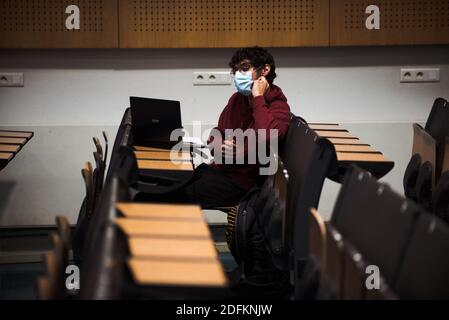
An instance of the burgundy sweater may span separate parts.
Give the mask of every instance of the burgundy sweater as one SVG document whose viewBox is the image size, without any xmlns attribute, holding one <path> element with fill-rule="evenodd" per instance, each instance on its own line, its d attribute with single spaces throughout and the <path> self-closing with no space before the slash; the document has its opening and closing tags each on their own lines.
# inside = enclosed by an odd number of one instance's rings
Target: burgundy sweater
<svg viewBox="0 0 449 320">
<path fill-rule="evenodd" d="M 287 132 L 290 122 L 290 109 L 285 96 L 280 88 L 271 84 L 269 92 L 262 96 L 255 97 L 249 96 L 253 103 L 251 107 L 247 97 L 237 92 L 232 95 L 220 116 L 217 129 L 220 131 L 224 140 L 225 129 L 241 129 L 244 131 L 251 128 L 257 131 L 259 129 L 266 129 L 268 133 L 270 129 L 278 129 L 278 134 L 279 144 Z M 230 178 L 247 191 L 255 185 L 259 172 L 259 164 L 219 164 L 213 163 L 212 165 L 218 167 L 222 173 Z M 214 140 L 209 138 L 209 144 L 213 147 Z"/>
</svg>

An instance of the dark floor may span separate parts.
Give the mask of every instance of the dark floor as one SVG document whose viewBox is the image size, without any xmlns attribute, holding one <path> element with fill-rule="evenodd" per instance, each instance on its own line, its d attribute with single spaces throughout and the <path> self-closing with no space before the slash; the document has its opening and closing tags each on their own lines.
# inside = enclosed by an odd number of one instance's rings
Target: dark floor
<svg viewBox="0 0 449 320">
<path fill-rule="evenodd" d="M 35 282 L 37 276 L 43 274 L 43 268 L 42 263 L 22 263 L 18 264 L 0 264 L 0 300 L 29 300 L 36 299 Z M 220 253 L 220 258 L 223 264 L 225 271 L 228 272 L 234 269 L 236 265 L 235 261 L 230 253 Z"/>
<path fill-rule="evenodd" d="M 0 300 L 28 300 L 37 298 L 35 285 L 37 276 L 44 274 L 42 260 L 43 253 L 51 249 L 51 244 L 49 234 L 56 231 L 54 226 L 47 227 L 36 227 L 0 228 Z M 212 236 L 215 242 L 226 249 L 225 240 L 225 227 L 218 225 L 210 225 Z M 225 250 L 219 253 L 225 272 L 229 272 L 237 266 L 235 261 L 230 253 Z"/>
<path fill-rule="evenodd" d="M 19 264 L 0 264 L 0 300 L 27 300 L 36 299 L 35 284 L 35 280 L 37 276 L 43 274 L 43 268 L 41 263 L 21 263 Z"/>
</svg>

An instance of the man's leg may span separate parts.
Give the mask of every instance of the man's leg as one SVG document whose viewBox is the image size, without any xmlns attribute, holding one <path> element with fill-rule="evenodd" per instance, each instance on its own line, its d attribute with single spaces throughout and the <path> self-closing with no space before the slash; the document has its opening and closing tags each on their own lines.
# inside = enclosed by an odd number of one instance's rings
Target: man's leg
<svg viewBox="0 0 449 320">
<path fill-rule="evenodd" d="M 223 175 L 219 169 L 203 164 L 198 167 L 195 171 L 195 175 L 191 182 L 182 188 L 169 193 L 156 195 L 141 193 L 137 194 L 133 201 L 152 202 L 175 203 L 193 203 L 200 204 L 204 209 L 218 207 L 235 206 L 242 197 L 246 194 L 247 190 L 243 189 L 229 178 Z"/>
<path fill-rule="evenodd" d="M 248 191 L 244 189 L 222 173 L 219 169 L 207 165 L 203 165 L 198 168 L 200 171 L 199 178 L 184 188 L 184 192 L 195 202 L 200 204 L 205 209 L 219 207 L 235 206 Z"/>
</svg>

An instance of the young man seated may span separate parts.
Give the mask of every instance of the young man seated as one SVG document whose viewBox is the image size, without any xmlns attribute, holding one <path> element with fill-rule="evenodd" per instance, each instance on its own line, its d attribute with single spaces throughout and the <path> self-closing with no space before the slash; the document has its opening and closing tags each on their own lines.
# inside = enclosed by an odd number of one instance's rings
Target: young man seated
<svg viewBox="0 0 449 320">
<path fill-rule="evenodd" d="M 193 179 L 185 186 L 177 191 L 162 195 L 147 196 L 139 194 L 135 200 L 147 200 L 159 202 L 199 203 L 204 209 L 219 207 L 234 206 L 253 186 L 264 181 L 264 176 L 261 172 L 260 153 L 265 157 L 269 147 L 276 149 L 286 134 L 290 123 L 290 109 L 286 98 L 281 89 L 272 83 L 276 77 L 274 57 L 265 49 L 258 47 L 237 49 L 229 63 L 237 91 L 230 98 L 219 118 L 217 127 L 213 129 L 208 143 L 215 160 L 210 164 L 202 164 L 196 168 Z"/>
</svg>

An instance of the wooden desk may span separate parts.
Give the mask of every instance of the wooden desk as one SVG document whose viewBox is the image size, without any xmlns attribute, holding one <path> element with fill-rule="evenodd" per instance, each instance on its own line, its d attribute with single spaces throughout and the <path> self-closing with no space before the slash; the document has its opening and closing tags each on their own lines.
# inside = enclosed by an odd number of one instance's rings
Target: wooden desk
<svg viewBox="0 0 449 320">
<path fill-rule="evenodd" d="M 357 138 L 345 139 L 347 138 L 329 138 L 327 137 L 328 140 L 335 145 L 367 145 L 369 144 L 364 144 Z"/>
<path fill-rule="evenodd" d="M 19 131 L 14 131 L 0 130 L 0 137 L 9 137 L 24 138 L 28 139 L 32 138 L 33 134 L 33 132 Z"/>
<path fill-rule="evenodd" d="M 217 251 L 211 239 L 185 239 L 163 238 L 128 237 L 128 246 L 132 257 L 151 258 L 181 259 L 192 260 L 201 259 L 205 260 L 209 259 L 210 260 L 217 259 L 218 257 Z"/>
<path fill-rule="evenodd" d="M 379 162 L 387 162 L 390 161 L 386 159 L 383 154 L 379 153 L 362 153 L 342 152 L 337 152 L 337 160 L 340 162 L 374 162 L 372 161 Z"/>
<path fill-rule="evenodd" d="M 339 152 L 353 152 L 372 153 L 378 153 L 368 145 L 334 145 L 336 151 Z"/>
<path fill-rule="evenodd" d="M 379 152 L 374 149 L 368 144 L 364 143 L 356 137 L 351 135 L 350 133 L 338 124 L 314 124 L 309 125 L 316 133 L 316 134 L 329 140 L 334 146 L 336 152 L 338 169 L 337 167 L 338 174 L 334 177 L 332 177 L 335 181 L 340 182 L 348 167 L 355 164 L 372 173 L 377 178 L 381 178 L 393 168 L 394 162 L 387 159 Z"/>
<path fill-rule="evenodd" d="M 131 203 L 118 203 L 116 207 L 125 217 L 132 218 L 155 219 L 175 219 L 179 221 L 181 219 L 190 219 L 204 221 L 203 213 L 200 206 L 196 205 L 168 204 L 153 204 Z"/>
<path fill-rule="evenodd" d="M 0 160 L 4 160 L 9 161 L 14 157 L 14 153 L 12 153 L 0 152 Z"/>
<path fill-rule="evenodd" d="M 184 220 L 180 221 L 174 220 L 156 220 L 124 218 L 116 218 L 116 223 L 123 231 L 128 236 L 135 236 L 166 237 L 179 237 L 183 238 L 187 237 L 198 238 L 208 238 L 211 236 L 208 228 L 204 221 L 196 220 Z"/>
<path fill-rule="evenodd" d="M 342 127 L 338 124 L 309 124 L 309 127 L 316 131 L 320 130 L 329 131 L 347 131 L 346 129 Z"/>
<path fill-rule="evenodd" d="M 20 149 L 21 148 L 20 145 L 10 145 L 0 144 L 0 152 L 8 152 L 17 153 Z"/>
<path fill-rule="evenodd" d="M 357 138 L 353 136 L 347 131 L 340 131 L 322 130 L 315 130 L 315 131 L 319 136 L 329 138 L 339 138 L 352 139 Z"/>
<path fill-rule="evenodd" d="M 175 152 L 171 153 L 171 152 L 149 151 L 135 151 L 136 158 L 140 160 L 161 160 L 172 161 L 170 160 L 179 161 L 191 161 L 192 159 L 190 153 L 186 152 Z"/>
<path fill-rule="evenodd" d="M 26 143 L 27 139 L 25 138 L 20 138 L 2 137 L 0 135 L 0 144 L 7 144 L 22 145 Z"/>
<path fill-rule="evenodd" d="M 135 281 L 141 285 L 182 286 L 205 287 L 223 287 L 227 285 L 227 280 L 219 261 L 185 261 L 154 259 L 148 259 L 130 258 L 128 264 L 132 275 Z"/>
<path fill-rule="evenodd" d="M 157 170 L 180 171 L 193 171 L 193 165 L 191 162 L 187 162 L 183 161 L 178 163 L 174 163 L 170 161 L 156 160 L 139 160 L 138 158 L 137 163 L 139 169 L 148 170 Z"/>
<path fill-rule="evenodd" d="M 391 171 L 394 166 L 394 162 L 389 160 L 382 154 L 380 152 L 376 153 L 364 153 L 356 152 L 358 153 L 348 152 L 337 152 L 338 168 L 339 173 L 340 177 L 336 181 L 340 181 L 347 169 L 349 167 L 354 164 L 367 171 L 371 173 L 375 177 L 379 179 L 384 176 Z"/>
<path fill-rule="evenodd" d="M 166 149 L 153 147 L 137 146 L 133 146 L 133 148 L 137 151 L 142 151 L 159 152 L 170 152 L 170 149 Z"/>
<path fill-rule="evenodd" d="M 33 132 L 23 131 L 0 130 L 0 171 L 8 165 L 8 164 L 28 141 L 34 136 Z"/>
</svg>

